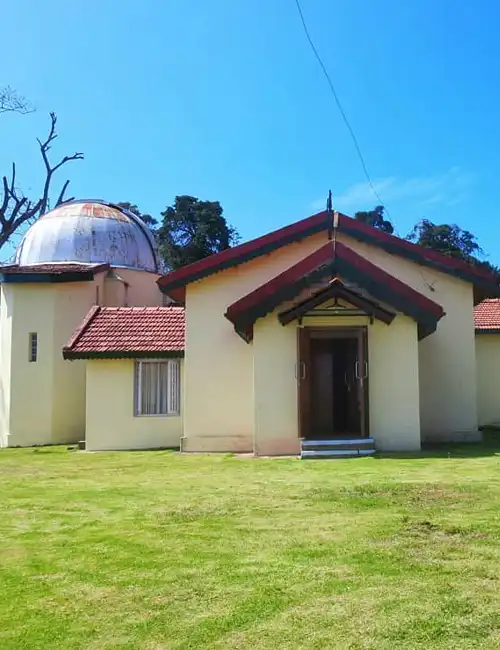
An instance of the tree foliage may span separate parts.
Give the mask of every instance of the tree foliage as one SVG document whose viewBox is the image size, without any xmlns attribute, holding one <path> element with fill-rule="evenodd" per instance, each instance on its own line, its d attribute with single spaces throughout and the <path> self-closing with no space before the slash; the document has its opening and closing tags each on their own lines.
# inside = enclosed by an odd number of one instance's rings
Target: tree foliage
<svg viewBox="0 0 500 650">
<path fill-rule="evenodd" d="M 204 201 L 192 196 L 183 195 L 176 197 L 173 205 L 167 207 L 161 214 L 162 220 L 156 234 L 160 252 L 168 269 L 172 270 L 204 258 L 212 254 L 225 250 L 238 242 L 239 238 L 237 231 L 228 224 L 223 214 L 223 209 L 218 201 Z"/>
<path fill-rule="evenodd" d="M 359 211 L 355 213 L 354 218 L 361 222 L 390 234 L 394 233 L 394 228 L 390 221 L 385 218 L 385 209 L 383 205 L 379 205 L 369 211 Z"/>
<path fill-rule="evenodd" d="M 146 224 L 153 230 L 157 223 L 157 220 L 149 214 L 146 213 L 142 214 L 137 205 L 129 202 L 118 202 L 116 205 L 121 208 L 127 210 L 131 212 L 137 216 Z"/>
<path fill-rule="evenodd" d="M 51 188 L 54 174 L 64 165 L 70 161 L 83 159 L 83 153 L 77 152 L 71 155 L 62 157 L 56 164 L 52 164 L 49 158 L 49 152 L 57 135 L 56 131 L 57 117 L 55 113 L 50 113 L 51 124 L 48 135 L 43 141 L 38 139 L 39 150 L 45 170 L 45 179 L 38 198 L 31 198 L 25 195 L 17 184 L 15 163 L 12 164 L 12 169 L 9 175 L 4 175 L 2 179 L 2 189 L 0 193 L 0 250 L 23 224 L 33 222 L 51 208 L 64 202 L 64 196 L 70 181 L 66 179 L 53 206 L 50 206 Z"/>
<path fill-rule="evenodd" d="M 435 224 L 427 219 L 421 219 L 414 227 L 406 239 L 418 244 L 441 253 L 447 256 L 463 260 L 479 268 L 485 269 L 497 274 L 500 272 L 499 268 L 487 261 L 478 258 L 485 254 L 473 233 L 467 230 L 461 228 L 455 224 Z"/>
<path fill-rule="evenodd" d="M 462 229 L 458 226 L 453 224 L 436 224 L 426 219 L 421 219 L 414 227 L 408 236 L 408 240 L 439 252 L 450 257 L 454 257 L 466 260 L 470 260 L 483 252 L 480 247 L 475 237 L 470 231 Z"/>
</svg>

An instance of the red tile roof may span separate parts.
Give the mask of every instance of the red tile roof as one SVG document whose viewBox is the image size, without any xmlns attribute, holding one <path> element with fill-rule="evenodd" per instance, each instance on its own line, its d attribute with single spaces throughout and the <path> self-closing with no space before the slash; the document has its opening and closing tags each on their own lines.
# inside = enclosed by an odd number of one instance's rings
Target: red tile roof
<svg viewBox="0 0 500 650">
<path fill-rule="evenodd" d="M 117 308 L 96 306 L 92 308 L 63 350 L 64 359 L 93 358 L 123 358 L 183 356 L 184 349 L 185 319 L 183 307 L 123 307 Z"/>
<path fill-rule="evenodd" d="M 481 331 L 486 332 L 498 331 L 500 334 L 500 299 L 496 298 L 486 299 L 474 308 L 474 323 L 476 331 L 481 332 Z"/>
<path fill-rule="evenodd" d="M 323 232 L 327 233 L 329 217 L 328 212 L 324 211 L 258 238 L 228 249 L 168 273 L 157 281 L 161 290 L 181 303 L 185 300 L 185 288 L 190 283 L 236 265 L 241 264 L 266 254 L 316 233 Z M 461 260 L 449 257 L 440 253 L 381 231 L 343 214 L 339 214 L 338 227 L 340 231 L 355 239 L 383 249 L 391 253 L 451 275 L 471 283 L 487 295 L 499 295 L 498 279 L 488 271 L 476 268 Z"/>
</svg>

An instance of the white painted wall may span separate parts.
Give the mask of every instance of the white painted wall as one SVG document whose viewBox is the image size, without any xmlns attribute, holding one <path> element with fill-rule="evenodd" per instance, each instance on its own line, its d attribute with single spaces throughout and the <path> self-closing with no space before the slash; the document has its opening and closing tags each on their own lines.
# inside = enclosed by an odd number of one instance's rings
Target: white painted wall
<svg viewBox="0 0 500 650">
<path fill-rule="evenodd" d="M 421 266 L 395 255 L 391 255 L 376 247 L 360 243 L 340 233 L 339 238 L 358 253 L 429 298 L 442 306 L 446 314 L 439 322 L 437 331 L 419 343 L 420 416 L 422 439 L 432 441 L 479 440 L 476 394 L 476 369 L 473 312 L 473 289 L 472 285 L 440 272 Z"/>
<path fill-rule="evenodd" d="M 476 353 L 477 385 L 477 391 L 479 422 L 480 426 L 500 423 L 500 334 L 477 334 L 475 339 Z"/>
<path fill-rule="evenodd" d="M 83 439 L 85 432 L 85 365 L 80 363 L 65 361 L 62 356 L 62 350 L 93 304 L 105 304 L 104 279 L 106 272 L 101 272 L 91 282 L 51 283 L 5 283 L 1 287 L 0 338 L 0 446 L 24 446 L 48 444 L 71 443 Z M 117 269 L 118 273 L 128 282 L 127 301 L 128 305 L 162 305 L 162 295 L 156 284 L 157 274 L 127 269 Z M 32 331 L 38 333 L 38 358 L 36 363 L 29 363 L 29 335 Z"/>
<path fill-rule="evenodd" d="M 134 412 L 134 387 L 135 361 L 131 359 L 118 359 L 116 360 L 90 360 L 72 362 L 86 367 L 87 379 L 86 402 L 86 449 L 90 451 L 165 448 L 179 447 L 182 433 L 182 415 L 183 395 L 181 390 L 181 416 L 145 416 L 135 417 Z M 183 373 L 183 365 L 181 361 L 181 386 Z"/>
<path fill-rule="evenodd" d="M 345 327 L 366 326 L 368 330 L 369 381 L 368 385 L 369 405 L 369 434 L 374 438 L 377 449 L 388 451 L 415 451 L 420 449 L 420 419 L 417 324 L 405 315 L 398 315 L 389 326 L 376 320 L 371 325 L 366 317 L 345 317 L 303 318 L 304 327 Z M 297 322 L 292 323 L 283 328 L 274 313 L 256 322 L 254 329 L 254 386 L 255 452 L 260 455 L 294 454 L 299 452 L 298 406 L 298 394 L 295 367 L 297 359 Z"/>
<path fill-rule="evenodd" d="M 254 405 L 253 348 L 236 335 L 232 323 L 223 317 L 228 306 L 315 250 L 326 241 L 323 235 L 312 237 L 250 262 L 216 274 L 189 285 L 186 294 L 185 417 L 183 451 L 251 451 L 253 447 L 254 425 Z"/>
<path fill-rule="evenodd" d="M 278 320 L 276 314 L 271 314 L 265 318 L 258 320 L 254 328 L 253 351 L 254 436 L 254 452 L 259 455 L 278 455 L 297 454 L 300 449 L 298 426 L 298 397 L 296 373 L 297 349 L 297 330 L 295 322 L 283 327 Z"/>
<path fill-rule="evenodd" d="M 420 428 L 419 365 L 417 326 L 413 320 L 403 315 L 398 315 L 389 326 L 377 320 L 369 327 L 368 338 L 369 374 L 370 433 L 378 449 L 386 451 L 418 451 L 421 445 Z"/>
</svg>

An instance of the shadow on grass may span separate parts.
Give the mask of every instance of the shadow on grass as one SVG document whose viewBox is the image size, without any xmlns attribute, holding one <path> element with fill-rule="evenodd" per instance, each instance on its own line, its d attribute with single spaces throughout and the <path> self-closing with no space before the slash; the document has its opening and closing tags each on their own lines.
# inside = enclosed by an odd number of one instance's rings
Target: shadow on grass
<svg viewBox="0 0 500 650">
<path fill-rule="evenodd" d="M 482 432 L 483 439 L 481 442 L 459 443 L 423 444 L 421 452 L 397 452 L 393 453 L 385 452 L 380 452 L 376 457 L 385 459 L 426 458 L 476 458 L 500 455 L 500 428 L 489 428 L 485 427 Z"/>
</svg>

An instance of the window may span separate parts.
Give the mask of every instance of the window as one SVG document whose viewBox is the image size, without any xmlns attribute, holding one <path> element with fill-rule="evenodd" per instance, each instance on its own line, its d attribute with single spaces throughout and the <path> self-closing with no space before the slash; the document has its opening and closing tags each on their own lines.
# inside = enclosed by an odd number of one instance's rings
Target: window
<svg viewBox="0 0 500 650">
<path fill-rule="evenodd" d="M 37 351 L 38 343 L 37 334 L 38 333 L 34 332 L 29 334 L 29 362 L 36 362 L 37 360 Z"/>
<path fill-rule="evenodd" d="M 135 389 L 135 412 L 136 416 L 161 415 L 178 415 L 180 411 L 180 362 L 177 358 L 170 360 L 159 360 L 137 361 L 136 366 Z"/>
</svg>

